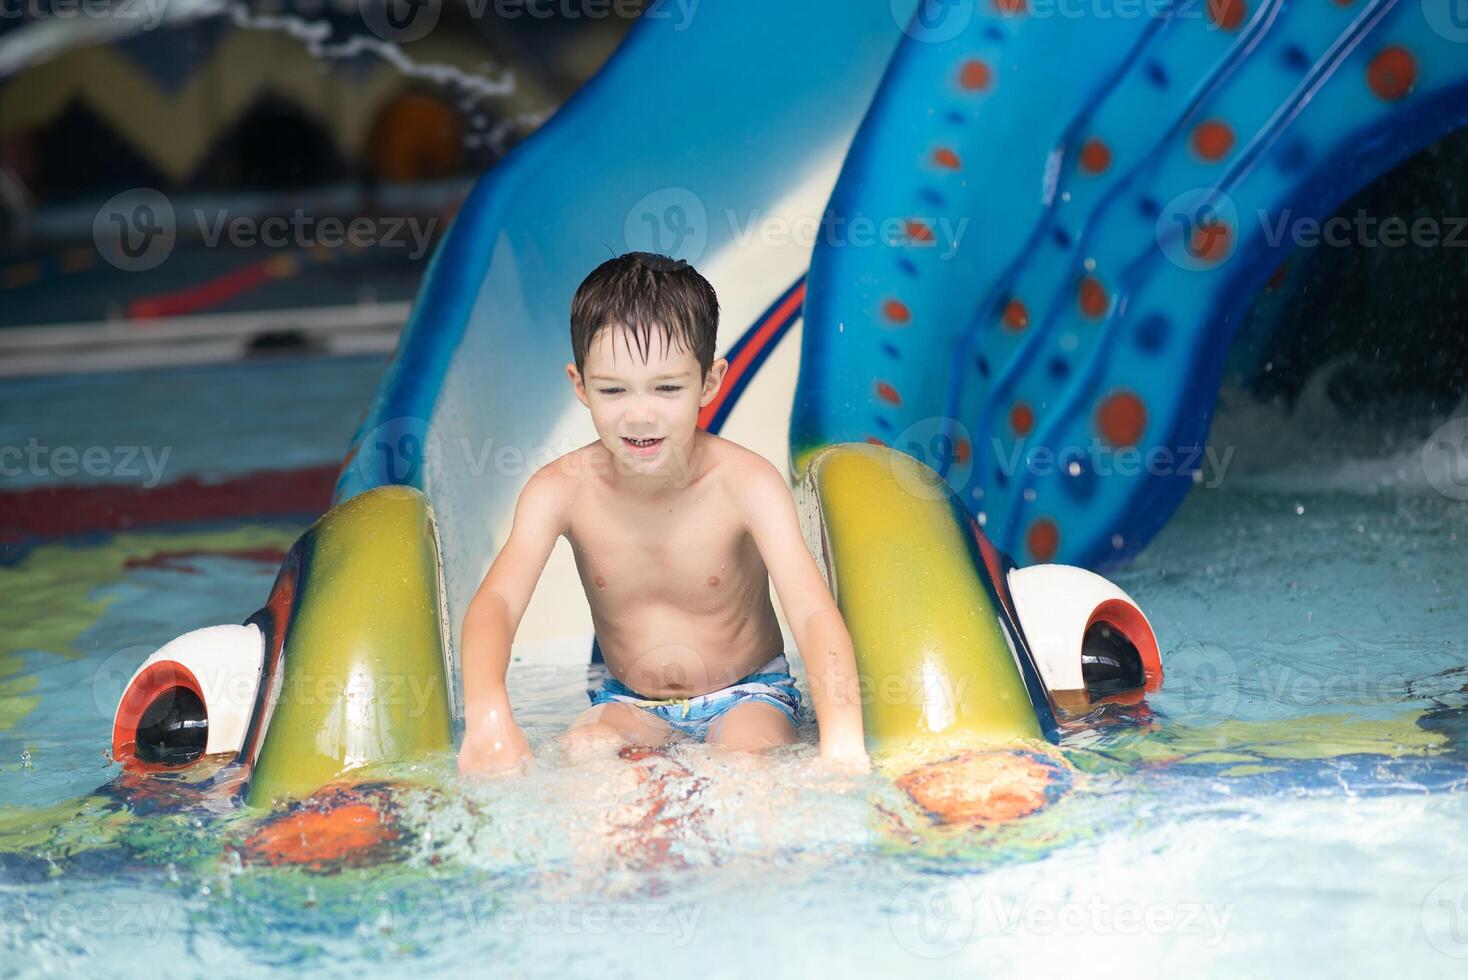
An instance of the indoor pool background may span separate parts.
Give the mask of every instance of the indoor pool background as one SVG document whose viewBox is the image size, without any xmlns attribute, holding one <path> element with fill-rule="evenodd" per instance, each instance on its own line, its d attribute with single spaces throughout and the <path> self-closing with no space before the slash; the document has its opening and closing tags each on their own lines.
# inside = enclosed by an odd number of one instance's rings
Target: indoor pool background
<svg viewBox="0 0 1468 980">
<path fill-rule="evenodd" d="M 660 973 L 804 975 L 853 967 L 902 975 L 1070 971 L 1083 976 L 1134 975 L 1137 963 L 1190 973 L 1391 971 L 1403 975 L 1447 975 L 1468 964 L 1468 769 L 1464 755 L 1468 609 L 1460 584 L 1468 511 L 1451 465 L 1427 440 L 1434 425 L 1396 428 L 1341 419 L 1312 393 L 1291 416 L 1224 393 L 1205 481 L 1141 558 L 1114 575 L 1153 618 L 1167 671 L 1152 733 L 1122 727 L 1072 740 L 1070 789 L 1043 811 L 995 830 L 920 828 L 889 781 L 831 775 L 809 765 L 813 741 L 762 764 L 682 746 L 668 758 L 564 767 L 543 746 L 586 702 L 581 668 L 516 662 L 510 695 L 542 762 L 526 779 L 462 786 L 446 757 L 409 768 L 423 788 L 397 801 L 415 834 L 395 862 L 325 874 L 247 866 L 225 845 L 231 820 L 202 814 L 141 816 L 122 827 L 87 818 L 0 852 L 0 974 L 246 975 L 282 965 L 324 975 L 461 972 L 601 976 Z M 285 502 L 263 518 L 190 520 L 158 529 L 76 528 L 59 538 L 25 540 L 11 527 L 0 580 L 0 811 L 11 845 L 45 820 L 45 809 L 86 794 L 116 774 L 105 755 L 120 684 L 151 649 L 189 628 L 240 619 L 262 603 L 283 551 L 310 519 Z M 0 446 L 103 447 L 121 470 L 119 447 L 168 448 L 161 484 L 194 477 L 209 486 L 272 470 L 283 484 L 335 466 L 383 368 L 380 360 L 285 361 L 181 371 L 33 380 L 0 384 Z M 150 478 L 143 461 L 129 474 L 6 473 L 6 496 L 49 483 L 111 482 L 135 486 Z M 123 834 L 145 861 L 86 845 Z"/>
</svg>

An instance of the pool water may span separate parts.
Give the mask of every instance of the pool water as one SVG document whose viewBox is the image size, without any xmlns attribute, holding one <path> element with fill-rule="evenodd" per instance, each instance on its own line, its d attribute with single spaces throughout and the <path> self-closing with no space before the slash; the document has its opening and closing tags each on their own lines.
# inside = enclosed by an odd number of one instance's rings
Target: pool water
<svg viewBox="0 0 1468 980">
<path fill-rule="evenodd" d="M 1212 976 L 1252 972 L 1448 974 L 1468 964 L 1468 713 L 1468 600 L 1460 586 L 1468 503 L 1436 491 L 1427 425 L 1361 426 L 1309 396 L 1291 416 L 1226 393 L 1213 434 L 1216 465 L 1151 548 L 1114 578 L 1147 609 L 1160 637 L 1167 676 L 1149 727 L 1101 726 L 1034 754 L 1057 772 L 1049 804 L 1030 816 L 991 825 L 940 826 L 886 775 L 848 776 L 813 765 L 815 728 L 807 720 L 804 744 L 756 761 L 686 745 L 641 758 L 563 765 L 547 743 L 585 704 L 585 670 L 550 663 L 516 662 L 509 678 L 517 715 L 539 753 L 535 771 L 518 780 L 461 784 L 447 756 L 383 772 L 402 834 L 384 858 L 360 867 L 285 870 L 240 859 L 250 817 L 196 809 L 138 815 L 73 804 L 117 774 L 105 755 L 120 684 L 151 649 L 188 628 L 240 619 L 263 602 L 280 556 L 310 517 L 180 522 L 180 526 L 104 530 L 10 547 L 0 571 L 0 960 L 5 974 L 249 975 L 284 966 L 329 975 L 457 973 L 475 967 L 500 975 L 615 976 L 662 972 L 801 976 L 834 971 L 949 976 L 1063 970 L 1089 976 L 1135 976 L 1139 965 Z M 338 460 L 383 368 L 375 359 L 253 364 L 147 374 L 37 380 L 0 385 L 0 445 L 172 447 L 164 482 L 196 474 L 215 482 L 253 471 L 321 467 Z M 3 489 L 119 479 L 36 472 L 6 477 Z"/>
</svg>

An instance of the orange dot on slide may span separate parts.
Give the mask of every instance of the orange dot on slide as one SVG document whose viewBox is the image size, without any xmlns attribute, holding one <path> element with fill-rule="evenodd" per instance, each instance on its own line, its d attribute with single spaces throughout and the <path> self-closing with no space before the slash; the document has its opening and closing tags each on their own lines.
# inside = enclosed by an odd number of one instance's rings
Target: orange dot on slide
<svg viewBox="0 0 1468 980">
<path fill-rule="evenodd" d="M 902 301 L 894 299 L 889 299 L 884 303 L 883 312 L 886 318 L 892 322 L 905 324 L 911 321 L 911 311 Z"/>
<path fill-rule="evenodd" d="M 1011 299 L 1007 304 L 1003 312 L 1002 319 L 1004 326 L 1013 331 L 1020 332 L 1028 327 L 1028 312 L 1024 303 L 1016 299 Z"/>
<path fill-rule="evenodd" d="M 925 223 L 916 219 L 909 219 L 906 223 L 906 230 L 909 241 L 916 244 L 931 244 L 936 240 L 931 228 Z"/>
<path fill-rule="evenodd" d="M 1235 137 L 1231 127 L 1221 120 L 1211 119 L 1199 124 L 1192 132 L 1192 145 L 1196 154 L 1204 160 L 1215 161 L 1227 155 L 1234 145 Z"/>
<path fill-rule="evenodd" d="M 901 405 L 901 398 L 898 392 L 890 383 L 883 381 L 876 382 L 875 388 L 877 396 L 884 401 L 894 405 Z"/>
<path fill-rule="evenodd" d="M 1084 276 L 1081 281 L 1078 294 L 1080 309 L 1087 316 L 1093 318 L 1099 318 L 1105 315 L 1109 306 L 1109 297 L 1104 286 L 1096 278 L 1089 276 Z"/>
<path fill-rule="evenodd" d="M 938 167 L 946 169 L 955 170 L 961 169 L 961 161 L 957 154 L 952 150 L 948 148 L 940 148 L 933 153 L 933 161 Z"/>
<path fill-rule="evenodd" d="M 1137 395 L 1129 391 L 1122 390 L 1109 395 L 1101 404 L 1096 415 L 1097 430 L 1107 442 L 1116 447 L 1134 446 L 1140 439 L 1147 423 L 1147 413 L 1145 405 Z"/>
<path fill-rule="evenodd" d="M 1037 518 L 1030 526 L 1026 534 L 1026 545 L 1031 555 L 1037 560 L 1043 562 L 1052 559 L 1058 550 L 1059 532 L 1054 522 L 1047 518 Z"/>
<path fill-rule="evenodd" d="M 1247 15 L 1247 5 L 1246 0 L 1208 0 L 1207 5 L 1209 17 L 1216 26 L 1222 29 L 1231 31 L 1236 29 L 1243 21 Z"/>
<path fill-rule="evenodd" d="M 1367 77 L 1369 86 L 1376 95 L 1386 101 L 1398 101 L 1410 93 L 1415 85 L 1418 72 L 1416 60 L 1407 49 L 1399 45 L 1391 45 L 1383 49 L 1374 56 L 1368 68 Z"/>
<path fill-rule="evenodd" d="M 967 439 L 960 438 L 955 442 L 954 453 L 955 459 L 958 464 L 962 465 L 967 463 L 971 457 L 971 446 Z"/>
<path fill-rule="evenodd" d="M 1002 14 L 1013 15 L 1022 15 L 1028 13 L 1028 0 L 993 0 L 993 6 L 996 11 Z"/>
<path fill-rule="evenodd" d="M 1035 419 L 1033 409 L 1026 403 L 1021 401 L 1014 404 L 1011 409 L 1009 417 L 1011 427 L 1018 436 L 1027 436 L 1033 429 Z"/>
<path fill-rule="evenodd" d="M 984 62 L 976 59 L 972 59 L 965 62 L 960 71 L 960 84 L 964 89 L 972 91 L 989 89 L 992 84 L 992 69 Z"/>
<path fill-rule="evenodd" d="M 1104 171 L 1111 165 L 1111 153 L 1105 142 L 1093 137 L 1086 140 L 1080 151 L 1079 162 L 1082 169 L 1091 174 L 1098 174 Z"/>
</svg>

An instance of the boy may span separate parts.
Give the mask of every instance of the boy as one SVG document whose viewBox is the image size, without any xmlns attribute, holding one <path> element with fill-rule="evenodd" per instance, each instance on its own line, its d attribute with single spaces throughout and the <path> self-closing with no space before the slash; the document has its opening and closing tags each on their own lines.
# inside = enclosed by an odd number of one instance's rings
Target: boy
<svg viewBox="0 0 1468 980">
<path fill-rule="evenodd" d="M 504 685 L 512 639 L 557 537 L 568 537 L 609 674 L 562 738 L 570 756 L 614 751 L 626 744 L 656 745 L 682 734 L 730 748 L 753 750 L 796 742 L 801 700 L 789 672 L 768 586 L 771 576 L 807 668 L 824 758 L 866 767 L 853 642 L 801 533 L 792 496 L 780 472 L 757 454 L 696 427 L 699 410 L 716 396 L 729 363 L 714 357 L 719 304 L 710 284 L 687 263 L 648 253 L 630 253 L 603 263 L 579 286 L 570 310 L 574 361 L 565 367 L 577 398 L 589 409 L 599 439 L 537 470 L 517 500 L 511 533 L 469 605 L 460 637 L 467 721 L 458 767 L 466 773 L 518 768 L 532 753 L 513 717 Z"/>
</svg>

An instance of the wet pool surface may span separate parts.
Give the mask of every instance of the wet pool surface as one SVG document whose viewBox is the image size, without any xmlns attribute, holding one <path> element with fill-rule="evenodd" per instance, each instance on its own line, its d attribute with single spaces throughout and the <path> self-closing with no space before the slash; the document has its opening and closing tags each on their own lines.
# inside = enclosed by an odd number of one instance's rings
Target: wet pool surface
<svg viewBox="0 0 1468 980">
<path fill-rule="evenodd" d="M 1421 452 L 1428 433 L 1371 431 L 1307 408 L 1291 417 L 1226 398 L 1213 434 L 1216 449 L 1234 450 L 1215 487 L 1199 487 L 1148 551 L 1114 576 L 1146 609 L 1158 632 L 1167 676 L 1150 725 L 1104 727 L 1011 757 L 1045 784 L 1038 811 L 1001 822 L 942 825 L 890 776 L 847 777 L 812 765 L 814 730 L 807 721 L 804 744 L 756 764 L 689 745 L 641 757 L 565 766 L 546 743 L 585 705 L 584 670 L 522 661 L 511 669 L 511 697 L 539 758 L 524 779 L 462 785 L 446 757 L 375 774 L 368 792 L 393 815 L 396 835 L 369 862 L 304 869 L 269 865 L 258 816 L 84 798 L 118 774 L 105 755 L 120 685 L 149 651 L 188 628 L 240 619 L 262 603 L 282 555 L 310 515 L 183 521 L 179 527 L 109 528 L 7 546 L 0 617 L 0 961 L 20 974 L 247 975 L 283 965 L 325 975 L 460 972 L 468 964 L 506 975 L 617 976 L 678 969 L 706 975 L 804 975 L 835 970 L 952 976 L 1062 969 L 1090 976 L 1135 975 L 1138 965 L 1213 975 L 1253 972 L 1450 974 L 1468 963 L 1468 714 L 1468 601 L 1461 586 L 1468 504 L 1432 489 Z M 378 360 L 288 362 L 0 384 L 0 445 L 170 447 L 160 484 L 197 475 L 213 486 L 262 470 L 312 472 L 337 463 L 382 370 Z M 61 476 L 44 468 L 4 479 L 4 492 L 61 484 L 142 482 L 144 475 Z"/>
</svg>

